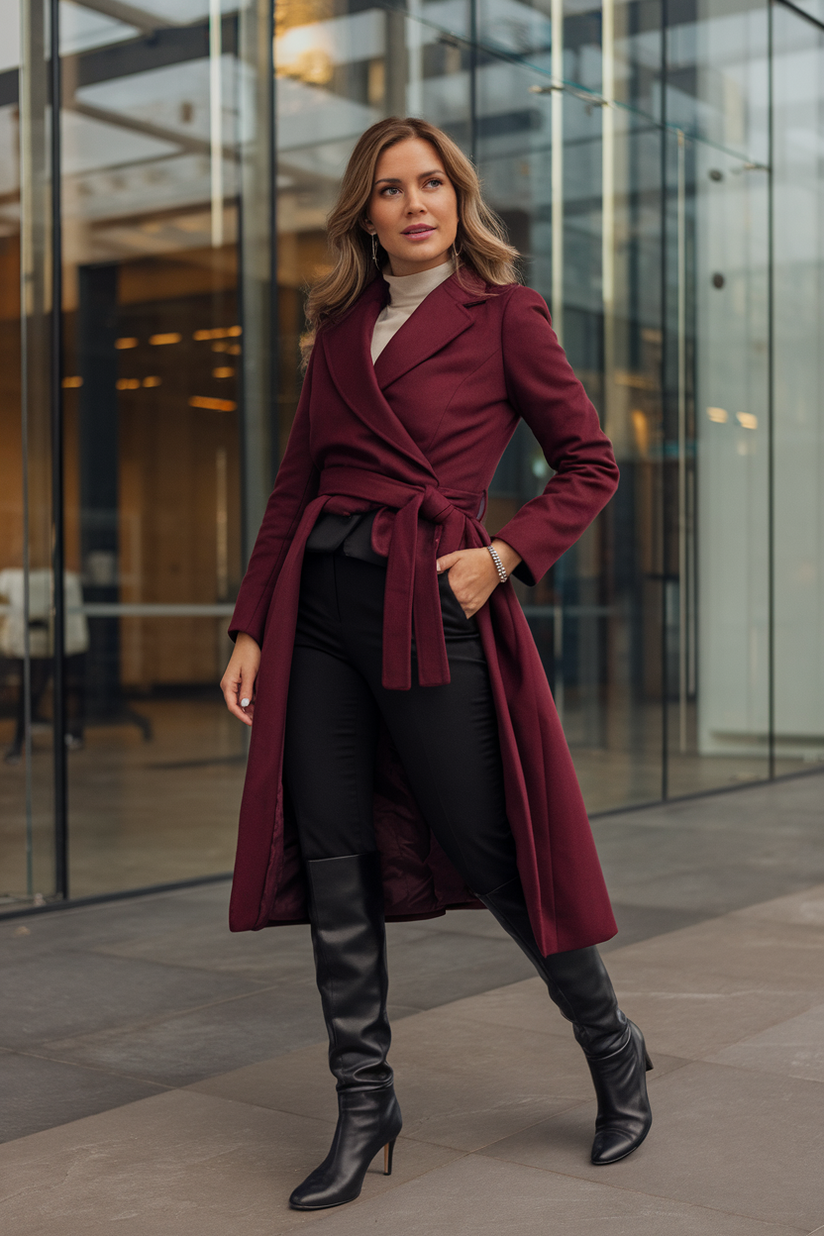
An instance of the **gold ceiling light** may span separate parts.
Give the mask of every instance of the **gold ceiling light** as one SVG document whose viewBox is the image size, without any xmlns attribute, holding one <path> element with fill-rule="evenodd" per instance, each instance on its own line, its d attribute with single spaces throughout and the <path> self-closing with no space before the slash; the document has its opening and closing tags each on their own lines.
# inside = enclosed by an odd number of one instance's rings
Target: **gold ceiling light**
<svg viewBox="0 0 824 1236">
<path fill-rule="evenodd" d="M 230 338 L 240 336 L 242 332 L 242 328 L 238 325 L 234 325 L 229 327 L 223 327 L 207 328 L 196 330 L 193 335 L 194 340 L 199 341 Z"/>
<path fill-rule="evenodd" d="M 280 0 L 275 9 L 274 60 L 278 76 L 295 78 L 312 85 L 327 85 L 333 76 L 334 66 L 329 47 L 324 46 L 326 32 L 319 29 L 318 24 L 335 16 L 332 0 Z"/>
<path fill-rule="evenodd" d="M 181 334 L 177 332 L 168 332 L 155 334 L 149 337 L 149 344 L 156 346 L 160 346 L 174 344 L 180 342 L 182 338 Z"/>
<path fill-rule="evenodd" d="M 115 340 L 115 349 L 122 350 L 131 349 L 137 347 L 139 343 L 138 337 L 120 337 Z"/>
<path fill-rule="evenodd" d="M 228 412 L 236 410 L 237 405 L 235 401 L 203 396 L 193 396 L 188 399 L 189 406 L 202 409 Z"/>
</svg>

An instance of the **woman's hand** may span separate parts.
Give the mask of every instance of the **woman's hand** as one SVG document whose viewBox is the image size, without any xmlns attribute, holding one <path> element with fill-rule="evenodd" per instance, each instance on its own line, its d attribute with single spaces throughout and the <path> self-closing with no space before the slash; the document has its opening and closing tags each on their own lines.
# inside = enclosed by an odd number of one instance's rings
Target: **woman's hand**
<svg viewBox="0 0 824 1236">
<path fill-rule="evenodd" d="M 244 631 L 237 635 L 234 651 L 220 684 L 229 711 L 245 724 L 251 726 L 254 712 L 255 686 L 261 655 L 261 651 L 256 641 Z"/>
<path fill-rule="evenodd" d="M 448 582 L 467 618 L 473 617 L 486 602 L 500 581 L 493 558 L 486 547 L 455 551 L 436 560 L 438 573 L 448 572 Z M 507 574 L 511 573 L 521 561 L 521 557 L 506 542 L 496 539 L 491 544 L 500 557 Z"/>
</svg>

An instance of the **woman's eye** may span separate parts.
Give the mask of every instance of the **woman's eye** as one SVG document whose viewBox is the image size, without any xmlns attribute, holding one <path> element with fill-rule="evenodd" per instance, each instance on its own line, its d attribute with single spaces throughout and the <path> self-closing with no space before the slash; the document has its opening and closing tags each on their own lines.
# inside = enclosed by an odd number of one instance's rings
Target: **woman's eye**
<svg viewBox="0 0 824 1236">
<path fill-rule="evenodd" d="M 441 186 L 443 183 L 443 181 L 437 178 L 432 178 L 426 183 L 429 185 Z"/>
<path fill-rule="evenodd" d="M 394 194 L 400 191 L 396 187 L 392 186 L 386 186 L 381 192 L 382 196 Z"/>
</svg>

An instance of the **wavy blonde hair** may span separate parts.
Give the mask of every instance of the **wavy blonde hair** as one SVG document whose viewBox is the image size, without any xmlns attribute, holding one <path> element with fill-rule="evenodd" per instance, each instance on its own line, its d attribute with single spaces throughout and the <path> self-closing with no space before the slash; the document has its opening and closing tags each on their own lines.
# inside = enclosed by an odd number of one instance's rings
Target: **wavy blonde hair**
<svg viewBox="0 0 824 1236">
<path fill-rule="evenodd" d="M 445 172 L 456 192 L 459 221 L 456 242 L 462 267 L 467 267 L 488 285 L 507 285 L 517 281 L 517 250 L 507 242 L 503 224 L 482 199 L 479 178 L 471 162 L 449 136 L 427 121 L 417 118 L 390 117 L 371 126 L 359 139 L 347 164 L 337 201 L 327 219 L 328 242 L 336 259 L 332 270 L 310 288 L 306 305 L 307 331 L 300 343 L 305 363 L 308 358 L 318 330 L 325 324 L 341 318 L 378 273 L 372 254 L 372 238 L 364 229 L 367 208 L 371 197 L 378 160 L 386 149 L 409 138 L 427 141 L 437 150 Z M 379 246 L 378 254 L 387 257 Z"/>
</svg>

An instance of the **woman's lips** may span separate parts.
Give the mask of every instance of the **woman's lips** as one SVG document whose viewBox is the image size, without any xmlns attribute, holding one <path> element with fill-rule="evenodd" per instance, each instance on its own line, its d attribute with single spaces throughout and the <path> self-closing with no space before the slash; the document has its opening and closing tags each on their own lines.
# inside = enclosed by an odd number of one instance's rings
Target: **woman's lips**
<svg viewBox="0 0 824 1236">
<path fill-rule="evenodd" d="M 405 230 L 402 234 L 409 239 L 416 240 L 425 239 L 435 231 L 434 227 L 415 227 L 417 228 Z"/>
</svg>

